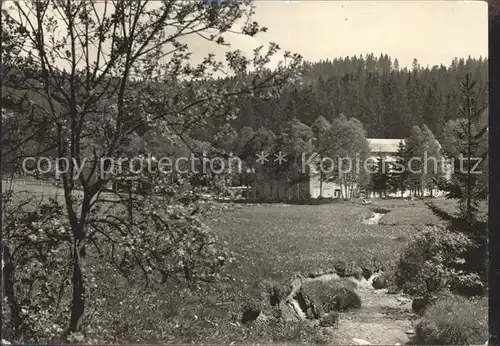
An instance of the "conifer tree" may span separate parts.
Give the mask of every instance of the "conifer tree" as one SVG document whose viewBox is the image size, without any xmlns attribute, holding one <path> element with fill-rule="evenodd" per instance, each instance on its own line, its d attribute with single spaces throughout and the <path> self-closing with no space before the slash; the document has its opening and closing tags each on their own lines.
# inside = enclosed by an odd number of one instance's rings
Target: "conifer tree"
<svg viewBox="0 0 500 346">
<path fill-rule="evenodd" d="M 487 249 L 488 239 L 486 214 L 481 210 L 487 201 L 488 189 L 485 177 L 487 150 L 487 126 L 484 122 L 485 112 L 485 106 L 482 102 L 483 98 L 476 84 L 471 78 L 468 73 L 461 84 L 461 90 L 462 98 L 459 110 L 461 118 L 454 122 L 452 130 L 448 130 L 448 134 L 455 137 L 454 145 L 448 145 L 445 149 L 446 156 L 454 163 L 452 177 L 447 183 L 441 185 L 441 189 L 447 192 L 446 197 L 450 199 L 459 199 L 459 212 L 454 214 L 448 212 L 431 203 L 427 203 L 431 210 L 442 219 L 448 222 L 450 231 L 463 233 L 471 239 L 473 244 L 467 252 L 463 266 L 465 271 L 478 274 L 484 284 L 487 280 Z M 470 289 L 465 293 L 479 293 Z"/>
</svg>

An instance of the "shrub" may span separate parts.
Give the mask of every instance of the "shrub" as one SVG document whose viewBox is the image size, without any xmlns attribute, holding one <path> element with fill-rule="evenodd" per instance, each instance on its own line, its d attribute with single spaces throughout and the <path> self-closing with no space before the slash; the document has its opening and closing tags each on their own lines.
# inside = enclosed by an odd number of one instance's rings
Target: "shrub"
<svg viewBox="0 0 500 346">
<path fill-rule="evenodd" d="M 422 319 L 417 323 L 416 328 L 415 340 L 417 344 L 434 345 L 460 345 L 483 344 L 488 337 L 488 307 L 486 299 L 470 299 L 460 296 L 447 296 L 439 299 L 426 310 Z"/>
<path fill-rule="evenodd" d="M 395 276 L 395 284 L 406 293 L 413 295 L 421 295 L 423 296 L 437 292 L 444 288 L 453 288 L 453 283 L 458 283 L 469 282 L 475 285 L 481 285 L 476 275 L 464 272 L 460 269 L 460 265 L 463 260 L 461 257 L 471 244 L 470 240 L 464 235 L 460 233 L 453 233 L 441 227 L 432 227 L 417 236 L 415 240 L 410 243 L 401 256 L 397 265 Z"/>
<path fill-rule="evenodd" d="M 362 270 L 362 275 L 365 279 L 369 279 L 374 273 L 385 270 L 385 266 L 383 262 L 379 259 L 376 257 L 374 257 L 370 259 L 362 259 L 360 263 L 360 266 Z"/>
<path fill-rule="evenodd" d="M 363 270 L 354 262 L 348 262 L 341 260 L 339 260 L 335 262 L 334 267 L 335 271 L 339 276 L 344 277 L 354 277 L 360 280 L 363 276 Z"/>
<path fill-rule="evenodd" d="M 387 271 L 385 271 L 381 273 L 381 274 L 374 278 L 372 285 L 375 289 L 382 289 L 387 288 L 393 285 L 394 283 L 394 273 Z"/>
<path fill-rule="evenodd" d="M 442 218 L 446 225 L 447 229 L 452 232 L 462 234 L 471 240 L 462 255 L 463 260 L 458 267 L 462 271 L 467 274 L 468 277 L 456 280 L 456 289 L 461 293 L 469 296 L 482 295 L 484 292 L 488 282 L 487 274 L 488 252 L 488 227 L 486 215 L 484 213 L 474 210 L 468 211 L 466 207 L 466 200 L 460 202 L 460 212 L 455 214 L 450 214 L 438 208 L 432 204 L 428 204 L 433 213 Z"/>
<path fill-rule="evenodd" d="M 8 213 L 6 218 L 2 248 L 4 269 L 2 281 L 4 292 L 4 302 L 7 309 L 2 309 L 2 334 L 11 341 L 17 342 L 30 343 L 42 340 L 53 341 L 60 341 L 66 327 L 65 318 L 68 313 L 68 272 L 66 262 L 68 255 L 66 244 L 69 238 L 68 226 L 63 215 L 63 209 L 54 199 L 41 205 L 34 211 L 26 211 L 24 207 L 29 203 L 19 205 L 15 212 Z"/>
</svg>

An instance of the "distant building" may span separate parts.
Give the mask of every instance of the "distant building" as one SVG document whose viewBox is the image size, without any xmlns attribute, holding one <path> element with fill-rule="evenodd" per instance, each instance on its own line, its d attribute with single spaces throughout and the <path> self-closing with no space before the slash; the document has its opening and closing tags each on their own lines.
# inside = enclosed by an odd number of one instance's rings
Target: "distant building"
<svg viewBox="0 0 500 346">
<path fill-rule="evenodd" d="M 341 194 L 341 189 L 340 185 L 332 182 L 320 182 L 319 176 L 310 174 L 310 176 L 293 183 L 291 183 L 285 179 L 280 179 L 270 178 L 263 176 L 258 176 L 254 181 L 252 185 L 251 194 L 252 198 L 257 199 L 280 200 L 295 200 L 311 198 L 319 198 L 322 190 L 322 197 L 327 198 L 340 198 Z"/>
<path fill-rule="evenodd" d="M 280 200 L 287 200 L 313 198 L 317 198 L 321 196 L 324 198 L 341 198 L 343 186 L 335 182 L 324 181 L 320 183 L 320 177 L 314 167 L 308 167 L 307 172 L 302 180 L 295 182 L 290 182 L 286 177 L 276 178 L 272 178 L 257 171 L 255 173 L 255 178 L 251 186 L 251 198 L 257 199 Z M 381 157 L 387 162 L 391 163 L 397 161 L 397 155 L 400 143 L 405 143 L 404 139 L 390 139 L 368 138 L 370 153 L 369 159 L 375 165 Z M 388 197 L 408 197 L 412 191 L 405 191 L 404 193 L 398 192 L 391 194 L 387 194 Z M 378 193 L 368 191 L 364 191 L 365 197 L 370 198 L 380 197 Z M 448 164 L 446 165 L 445 176 L 449 178 L 451 174 Z M 431 192 L 435 196 L 442 194 L 440 191 L 434 190 Z M 425 191 L 426 196 L 430 194 L 430 191 Z"/>
<path fill-rule="evenodd" d="M 405 139 L 390 139 L 368 138 L 370 149 L 371 159 L 376 165 L 382 157 L 386 163 L 395 163 L 398 158 L 398 150 L 401 143 L 405 144 Z M 452 172 L 451 165 L 448 161 L 438 162 L 438 169 L 442 169 L 445 179 L 450 180 Z M 386 193 L 386 197 L 408 197 L 412 195 L 411 189 L 402 192 L 398 191 L 391 193 Z M 435 196 L 439 196 L 443 194 L 443 192 L 437 189 L 426 189 L 423 193 L 427 196 L 431 195 Z M 366 197 L 370 198 L 379 197 L 379 193 L 371 191 L 367 193 Z M 438 145 L 441 150 L 441 145 L 438 141 Z"/>
</svg>

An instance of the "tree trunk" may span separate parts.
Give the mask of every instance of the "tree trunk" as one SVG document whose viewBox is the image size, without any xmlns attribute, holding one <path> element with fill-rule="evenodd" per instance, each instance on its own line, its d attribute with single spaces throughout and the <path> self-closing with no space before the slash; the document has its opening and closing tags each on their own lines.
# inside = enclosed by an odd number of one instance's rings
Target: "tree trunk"
<svg viewBox="0 0 500 346">
<path fill-rule="evenodd" d="M 319 198 L 320 198 L 324 197 L 322 196 L 323 188 L 323 175 L 321 171 L 320 174 L 320 189 Z"/>
<path fill-rule="evenodd" d="M 20 334 L 21 318 L 21 309 L 16 297 L 14 285 L 15 285 L 15 268 L 10 256 L 10 249 L 3 243 L 3 266 L 2 270 L 3 274 L 3 290 L 8 301 L 14 334 L 14 338 L 18 338 Z"/>
<path fill-rule="evenodd" d="M 85 256 L 85 249 L 83 240 L 77 240 L 73 246 L 73 272 L 71 281 L 72 283 L 72 292 L 71 311 L 69 327 L 69 333 L 75 332 L 79 329 L 81 320 L 85 310 L 86 292 L 82 263 Z"/>
<path fill-rule="evenodd" d="M 471 163 L 472 155 L 472 146 L 471 148 L 473 138 L 472 137 L 472 127 L 471 118 L 469 115 L 468 122 L 468 132 L 467 155 L 467 193 L 466 200 L 467 216 L 469 223 L 472 219 L 472 202 L 471 198 L 472 186 Z M 470 101 L 471 100 L 467 99 L 467 110 L 470 115 L 472 113 L 471 108 Z"/>
<path fill-rule="evenodd" d="M 347 199 L 346 194 L 346 182 L 344 177 L 341 177 L 340 181 L 341 183 L 341 195 L 343 200 L 345 200 Z"/>
<path fill-rule="evenodd" d="M 426 179 L 425 177 L 422 177 L 421 180 L 421 186 L 422 198 L 426 197 L 425 196 Z"/>
</svg>

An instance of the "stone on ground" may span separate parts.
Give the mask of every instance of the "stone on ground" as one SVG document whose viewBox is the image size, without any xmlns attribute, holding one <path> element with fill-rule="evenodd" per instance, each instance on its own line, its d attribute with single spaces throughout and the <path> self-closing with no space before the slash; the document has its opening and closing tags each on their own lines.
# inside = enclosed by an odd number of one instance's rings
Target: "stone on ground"
<svg viewBox="0 0 500 346">
<path fill-rule="evenodd" d="M 261 312 L 261 308 L 260 308 L 259 304 L 253 301 L 249 301 L 243 306 L 242 310 L 242 314 L 241 321 L 243 324 L 254 321 L 258 318 Z"/>
<path fill-rule="evenodd" d="M 376 289 L 382 289 L 387 288 L 387 282 L 384 276 L 383 275 L 379 275 L 373 279 L 372 286 Z"/>
<path fill-rule="evenodd" d="M 371 343 L 365 340 L 356 338 L 354 338 L 352 339 L 353 345 L 371 345 Z"/>
<path fill-rule="evenodd" d="M 355 289 L 356 285 L 352 282 L 345 279 L 326 282 L 318 281 L 304 282 L 297 295 L 297 299 L 302 309 L 306 314 L 309 319 L 317 319 L 324 313 L 328 313 L 334 311 L 346 311 L 354 309 L 359 309 L 361 306 L 361 299 Z"/>
<path fill-rule="evenodd" d="M 429 300 L 427 298 L 419 297 L 414 299 L 413 298 L 412 307 L 412 311 L 417 314 L 419 315 L 422 314 L 428 305 L 429 304 Z"/>
</svg>

